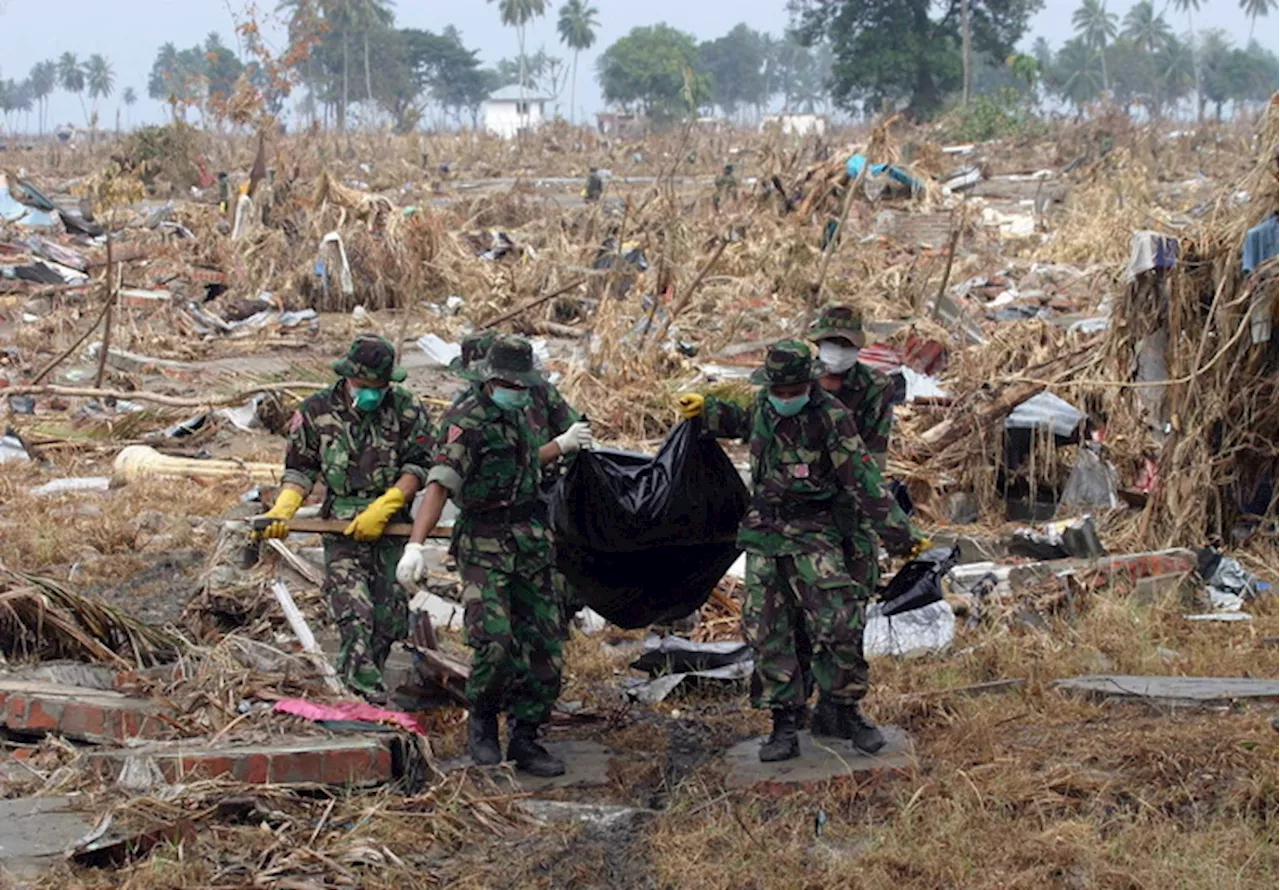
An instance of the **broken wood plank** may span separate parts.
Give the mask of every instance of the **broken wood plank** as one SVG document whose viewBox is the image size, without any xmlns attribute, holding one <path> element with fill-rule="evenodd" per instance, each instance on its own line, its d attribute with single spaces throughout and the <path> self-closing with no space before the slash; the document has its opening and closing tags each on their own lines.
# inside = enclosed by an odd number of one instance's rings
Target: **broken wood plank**
<svg viewBox="0 0 1280 890">
<path fill-rule="evenodd" d="M 1274 702 L 1280 699 L 1280 680 L 1271 679 L 1120 675 L 1085 675 L 1057 681 L 1055 685 L 1066 692 L 1102 699 L 1115 698 L 1147 701 L 1168 706 L 1200 707 L 1230 704 L 1237 701 Z"/>
</svg>

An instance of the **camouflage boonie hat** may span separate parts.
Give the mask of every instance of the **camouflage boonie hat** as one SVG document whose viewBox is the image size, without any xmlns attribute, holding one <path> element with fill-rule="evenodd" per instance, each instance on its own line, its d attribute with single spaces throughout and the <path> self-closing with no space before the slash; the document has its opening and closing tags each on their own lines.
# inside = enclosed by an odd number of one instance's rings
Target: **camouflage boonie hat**
<svg viewBox="0 0 1280 890">
<path fill-rule="evenodd" d="M 540 372 L 535 369 L 533 348 L 529 341 L 521 337 L 508 335 L 495 338 L 484 359 L 478 361 L 468 373 L 475 373 L 472 379 L 485 382 L 496 380 L 528 388 L 543 385 L 545 381 Z"/>
<path fill-rule="evenodd" d="M 485 331 L 469 334 L 462 340 L 460 355 L 451 361 L 448 368 L 460 377 L 472 380 L 476 379 L 472 370 L 476 364 L 484 359 L 497 335 L 491 331 Z"/>
<path fill-rule="evenodd" d="M 344 377 L 379 381 L 383 383 L 404 381 L 407 371 L 395 365 L 395 347 L 389 340 L 381 336 L 370 334 L 361 334 L 354 339 L 345 358 L 334 362 L 332 366 L 335 372 Z"/>
<path fill-rule="evenodd" d="M 861 311 L 852 307 L 836 305 L 826 307 L 815 323 L 807 331 L 809 339 L 815 342 L 828 339 L 844 339 L 859 347 L 864 346 L 866 341 Z"/>
<path fill-rule="evenodd" d="M 811 356 L 808 345 L 798 340 L 782 340 L 771 345 L 767 352 L 764 366 L 755 370 L 750 377 L 750 383 L 764 385 L 784 385 L 810 382 L 821 376 L 821 367 Z"/>
</svg>

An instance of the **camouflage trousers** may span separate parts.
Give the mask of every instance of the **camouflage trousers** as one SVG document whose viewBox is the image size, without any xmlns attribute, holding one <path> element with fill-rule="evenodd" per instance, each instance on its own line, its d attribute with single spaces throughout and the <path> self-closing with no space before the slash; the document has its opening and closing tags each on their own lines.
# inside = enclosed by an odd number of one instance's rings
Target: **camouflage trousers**
<svg viewBox="0 0 1280 890">
<path fill-rule="evenodd" d="M 746 600 L 743 613 L 744 633 L 755 651 L 755 670 L 751 685 L 753 706 L 765 708 L 798 707 L 807 702 L 814 680 L 823 693 L 839 704 L 854 704 L 866 695 L 868 678 L 862 643 L 866 592 L 848 575 L 842 551 L 832 548 L 820 552 L 768 557 L 748 552 L 746 571 Z"/>
<path fill-rule="evenodd" d="M 495 711 L 504 708 L 512 718 L 539 724 L 547 722 L 560 691 L 563 662 L 564 623 L 562 598 L 553 590 L 552 569 L 548 564 L 535 571 L 504 572 L 495 568 L 464 563 L 460 566 L 466 643 L 474 650 L 466 694 L 473 706 Z"/>
<path fill-rule="evenodd" d="M 561 608 L 563 639 L 568 640 L 571 632 L 573 618 L 585 606 L 571 584 L 562 572 L 552 567 L 552 586 Z"/>
<path fill-rule="evenodd" d="M 382 671 L 393 643 L 407 634 L 408 599 L 403 589 L 395 580 L 396 567 L 404 548 L 404 539 L 384 539 L 370 543 L 363 543 L 342 535 L 324 535 L 326 571 L 323 587 L 331 618 L 338 626 L 341 644 L 337 671 L 350 687 L 363 694 L 385 692 Z"/>
</svg>

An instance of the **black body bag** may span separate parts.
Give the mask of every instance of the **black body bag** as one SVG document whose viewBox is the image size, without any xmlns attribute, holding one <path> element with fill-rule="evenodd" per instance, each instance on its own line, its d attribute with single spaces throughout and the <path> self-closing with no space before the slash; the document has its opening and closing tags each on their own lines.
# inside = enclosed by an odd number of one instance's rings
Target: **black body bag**
<svg viewBox="0 0 1280 890">
<path fill-rule="evenodd" d="M 740 552 L 735 541 L 738 526 L 748 507 L 749 494 L 738 473 L 715 439 L 701 437 L 701 420 L 681 422 L 665 440 L 656 456 L 604 449 L 580 452 L 552 494 L 549 517 L 555 534 L 557 565 L 580 600 L 614 624 L 628 629 L 678 619 L 699 608 Z"/>
</svg>

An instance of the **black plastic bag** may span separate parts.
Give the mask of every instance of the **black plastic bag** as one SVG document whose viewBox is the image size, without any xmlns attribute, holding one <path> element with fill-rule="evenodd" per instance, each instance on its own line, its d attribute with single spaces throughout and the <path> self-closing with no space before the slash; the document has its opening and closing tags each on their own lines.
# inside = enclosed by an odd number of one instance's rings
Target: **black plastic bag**
<svg viewBox="0 0 1280 890">
<path fill-rule="evenodd" d="M 941 579 L 958 563 L 960 556 L 959 546 L 951 548 L 935 548 L 922 554 L 902 567 L 888 583 L 878 591 L 882 615 L 891 616 L 923 607 L 942 599 Z"/>
<path fill-rule="evenodd" d="M 749 495 L 736 469 L 715 440 L 701 437 L 701 421 L 686 421 L 673 430 L 654 457 L 613 450 L 596 450 L 579 453 L 551 496 L 550 516 L 556 539 L 556 561 L 577 595 L 587 605 L 616 625 L 629 629 L 680 618 L 699 608 L 740 552 L 735 542 L 738 525 L 748 506 Z"/>
</svg>

